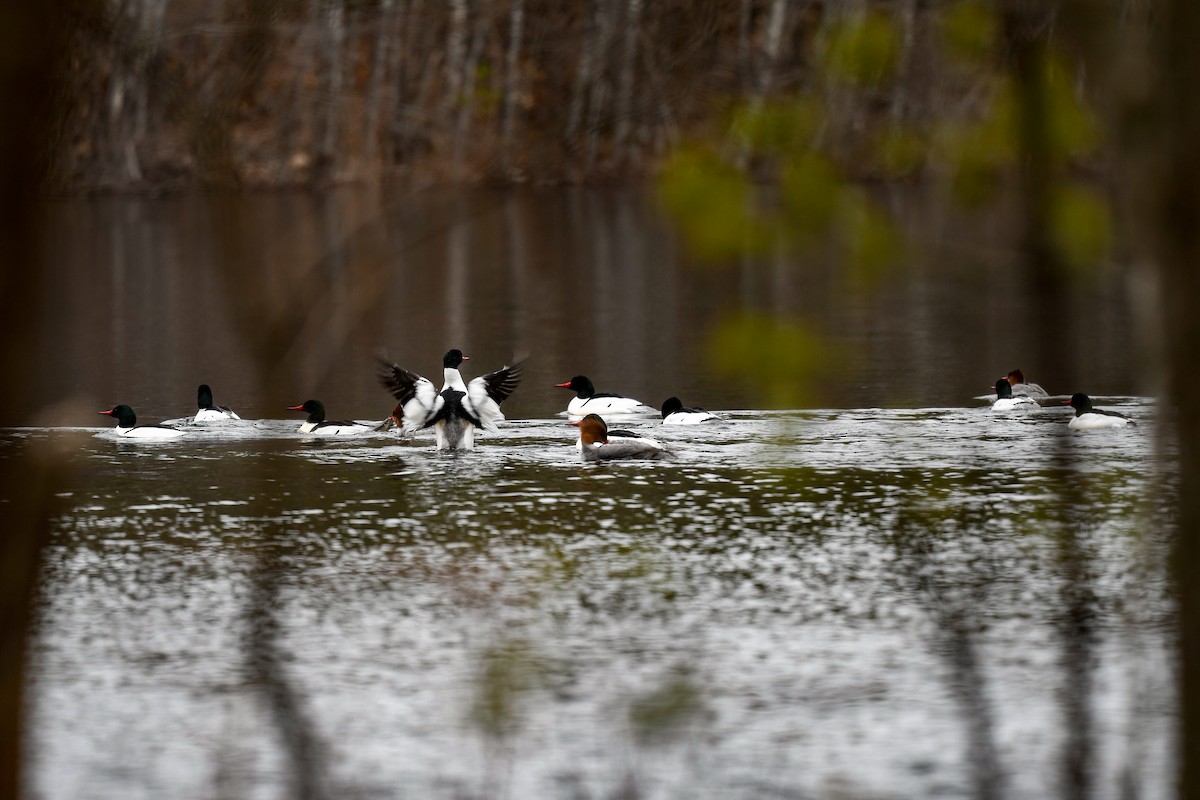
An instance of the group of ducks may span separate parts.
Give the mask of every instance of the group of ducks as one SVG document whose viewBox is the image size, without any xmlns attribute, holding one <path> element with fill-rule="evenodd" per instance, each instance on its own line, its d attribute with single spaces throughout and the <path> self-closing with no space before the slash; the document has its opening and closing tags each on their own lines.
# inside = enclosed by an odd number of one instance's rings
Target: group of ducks
<svg viewBox="0 0 1200 800">
<path fill-rule="evenodd" d="M 469 358 L 456 348 L 443 355 L 443 385 L 439 391 L 429 379 L 389 362 L 380 360 L 379 380 L 398 402 L 389 417 L 380 425 L 352 421 L 327 419 L 323 402 L 313 399 L 287 409 L 308 414 L 299 432 L 317 436 L 351 436 L 397 428 L 407 433 L 433 427 L 437 449 L 472 449 L 476 430 L 497 432 L 499 423 L 505 419 L 500 406 L 518 387 L 525 362 L 521 361 L 465 382 L 458 368 Z M 568 403 L 567 414 L 579 419 L 580 436 L 577 444 L 585 460 L 607 460 L 617 458 L 666 458 L 671 454 L 654 439 L 638 437 L 627 431 L 610 431 L 600 414 L 637 414 L 655 410 L 635 399 L 611 393 L 597 392 L 589 377 L 578 375 L 556 387 L 572 390 L 576 396 Z M 122 403 L 101 413 L 117 419 L 116 433 L 121 437 L 149 440 L 165 440 L 183 437 L 184 431 L 169 425 L 138 425 L 134 409 Z M 232 409 L 214 404 L 212 389 L 207 384 L 197 387 L 197 412 L 192 421 L 196 425 L 241 419 Z M 668 398 L 661 406 L 662 424 L 694 424 L 720 419 L 703 409 L 685 407 L 677 397 Z"/>
<path fill-rule="evenodd" d="M 443 356 L 443 385 L 439 391 L 429 379 L 382 359 L 379 363 L 379 380 L 398 402 L 389 417 L 380 425 L 344 420 L 327 420 L 323 402 L 313 399 L 287 409 L 308 414 L 299 432 L 319 436 L 351 436 L 397 428 L 406 433 L 433 427 L 437 449 L 472 449 L 476 430 L 494 432 L 505 418 L 499 406 L 517 389 L 525 364 L 523 360 L 465 382 L 458 368 L 469 358 L 456 348 Z M 610 430 L 602 415 L 652 413 L 654 409 L 630 397 L 597 391 L 589 378 L 580 374 L 556 386 L 576 393 L 567 406 L 567 415 L 578 418 L 579 438 L 576 445 L 585 461 L 670 458 L 672 453 L 655 440 L 623 430 Z M 1018 368 L 996 382 L 993 410 L 1006 411 L 1038 405 L 1050 395 L 1038 384 L 1028 383 Z M 138 425 L 134 409 L 122 404 L 100 413 L 116 418 L 118 436 L 137 439 L 173 439 L 185 435 L 181 429 L 167 425 Z M 1075 429 L 1117 428 L 1134 423 L 1126 417 L 1115 412 L 1094 408 L 1086 394 L 1075 393 L 1068 402 L 1076 412 L 1068 427 Z M 704 409 L 684 407 L 678 397 L 669 397 L 660 409 L 663 424 L 697 424 L 720 419 Z M 192 422 L 200 424 L 241 419 L 231 408 L 215 405 L 211 389 L 207 384 L 197 387 L 197 412 Z"/>
<path fill-rule="evenodd" d="M 997 396 L 992 405 L 992 411 L 1008 411 L 1041 406 L 1040 401 L 1050 398 L 1050 394 L 1037 383 L 1026 383 L 1022 370 L 1016 369 L 997 381 L 994 387 Z M 1112 428 L 1121 428 L 1135 423 L 1127 417 L 1114 411 L 1094 408 L 1088 394 L 1076 393 L 1062 403 L 1075 409 L 1075 415 L 1068 424 L 1070 429 L 1085 430 Z"/>
</svg>

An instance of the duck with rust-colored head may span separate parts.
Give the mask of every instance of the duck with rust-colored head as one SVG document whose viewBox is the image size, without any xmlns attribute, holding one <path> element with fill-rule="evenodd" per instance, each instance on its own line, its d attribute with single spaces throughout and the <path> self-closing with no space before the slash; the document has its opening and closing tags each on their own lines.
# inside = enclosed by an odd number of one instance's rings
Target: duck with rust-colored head
<svg viewBox="0 0 1200 800">
<path fill-rule="evenodd" d="M 637 438 L 609 438 L 607 424 L 598 414 L 589 414 L 577 423 L 571 423 L 579 427 L 581 454 L 583 461 L 635 460 L 661 460 L 671 458 L 671 453 L 653 440 Z"/>
</svg>

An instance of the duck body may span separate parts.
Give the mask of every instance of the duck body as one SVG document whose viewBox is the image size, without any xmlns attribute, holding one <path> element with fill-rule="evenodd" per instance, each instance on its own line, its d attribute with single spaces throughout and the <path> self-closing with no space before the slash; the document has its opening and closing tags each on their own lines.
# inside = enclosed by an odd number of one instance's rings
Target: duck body
<svg viewBox="0 0 1200 800">
<path fill-rule="evenodd" d="M 337 420 L 325 420 L 325 409 L 321 401 L 309 399 L 300 405 L 288 408 L 288 410 L 306 412 L 308 416 L 305 422 L 299 428 L 300 432 L 317 436 L 350 436 L 363 434 L 374 430 L 372 426 L 352 421 Z"/>
<path fill-rule="evenodd" d="M 456 349 L 447 352 L 443 357 L 444 383 L 439 392 L 428 379 L 388 362 L 380 361 L 380 381 L 398 401 L 391 418 L 406 433 L 430 427 L 434 428 L 437 449 L 473 449 L 476 428 L 491 432 L 498 432 L 498 423 L 505 419 L 500 406 L 518 387 L 524 364 L 521 360 L 465 383 L 457 367 L 469 358 Z"/>
<path fill-rule="evenodd" d="M 612 393 L 598 393 L 590 379 L 582 375 L 577 375 L 567 382 L 555 385 L 556 388 L 565 388 L 576 392 L 576 396 L 568 403 L 567 414 L 575 416 L 581 416 L 593 413 L 624 414 L 642 413 L 653 409 L 636 399 Z"/>
<path fill-rule="evenodd" d="M 678 397 L 669 397 L 663 404 L 661 409 L 662 419 L 662 424 L 683 425 L 699 424 L 710 421 L 718 421 L 720 418 L 704 409 L 684 407 Z"/>
<path fill-rule="evenodd" d="M 576 424 L 580 429 L 580 438 L 579 443 L 582 461 L 589 462 L 624 460 L 665 460 L 674 456 L 653 439 L 616 437 L 609 437 L 606 423 L 598 414 L 590 413 Z"/>
<path fill-rule="evenodd" d="M 198 387 L 197 394 L 197 404 L 198 410 L 192 422 L 200 423 L 222 422 L 232 420 L 240 420 L 239 416 L 229 407 L 214 405 L 211 388 L 207 384 L 203 384 Z"/>
<path fill-rule="evenodd" d="M 1007 379 L 1001 378 L 995 384 L 997 399 L 992 406 L 992 411 L 1008 411 L 1038 407 L 1038 402 L 1029 396 L 1014 397 L 1012 388 Z"/>
<path fill-rule="evenodd" d="M 1116 412 L 1093 408 L 1090 398 L 1085 394 L 1076 392 L 1067 403 L 1075 409 L 1076 414 L 1068 424 L 1068 428 L 1076 430 L 1091 430 L 1117 428 L 1123 428 L 1129 425 L 1134 425 L 1134 421 Z"/>
<path fill-rule="evenodd" d="M 116 434 L 123 438 L 147 441 L 163 441 L 177 439 L 183 436 L 183 432 L 173 427 L 160 425 L 136 425 L 136 414 L 130 406 L 124 404 L 120 404 L 107 411 L 101 411 L 97 413 L 114 417 L 117 421 Z"/>
<path fill-rule="evenodd" d="M 1022 370 L 1018 369 L 1014 369 L 1007 374 L 1004 378 L 1010 383 L 1013 397 L 1028 397 L 1037 400 L 1047 399 L 1050 395 L 1044 388 L 1037 384 L 1026 382 Z"/>
</svg>

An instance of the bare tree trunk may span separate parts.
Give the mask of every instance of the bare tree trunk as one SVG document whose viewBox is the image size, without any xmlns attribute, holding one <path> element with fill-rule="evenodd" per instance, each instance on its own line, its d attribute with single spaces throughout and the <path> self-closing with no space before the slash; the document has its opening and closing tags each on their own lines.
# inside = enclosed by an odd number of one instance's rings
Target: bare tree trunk
<svg viewBox="0 0 1200 800">
<path fill-rule="evenodd" d="M 574 150 L 580 149 L 573 145 L 580 131 L 585 113 L 587 92 L 592 82 L 595 63 L 598 59 L 598 48 L 595 42 L 598 37 L 600 11 L 602 0 L 594 0 L 592 19 L 585 30 L 583 45 L 568 111 L 564 134 L 568 147 Z"/>
<path fill-rule="evenodd" d="M 389 49 L 395 17 L 402 13 L 403 0 L 398 4 L 393 0 L 381 0 L 380 12 L 376 18 L 377 27 L 372 57 L 372 64 L 364 99 L 364 115 L 362 153 L 363 171 L 370 175 L 378 175 L 377 157 L 378 153 L 381 86 L 385 83 L 387 70 Z"/>
<path fill-rule="evenodd" d="M 342 58 L 345 29 L 343 0 L 319 0 L 319 22 L 322 32 L 322 61 L 324 68 L 324 79 L 317 116 L 316 153 L 313 176 L 314 185 L 319 188 L 325 187 L 332 183 L 335 170 L 338 165 L 338 150 L 340 127 L 340 113 L 343 88 L 343 75 Z"/>
<path fill-rule="evenodd" d="M 898 128 L 905 122 L 908 111 L 908 99 L 907 94 L 910 81 L 917 20 L 917 8 L 919 0 L 905 0 L 900 7 L 899 21 L 902 33 L 901 45 L 893 91 L 890 113 L 893 128 Z"/>
<path fill-rule="evenodd" d="M 454 163 L 461 172 L 466 170 L 463 151 L 475 109 L 476 84 L 479 60 L 484 46 L 491 11 L 490 4 L 491 0 L 480 0 L 480 5 L 476 10 L 476 23 L 464 68 L 462 99 L 455 129 L 454 152 Z"/>
<path fill-rule="evenodd" d="M 628 159 L 625 150 L 632 124 L 632 105 L 633 87 L 637 56 L 637 45 L 640 34 L 641 0 L 628 0 L 627 12 L 624 28 L 624 47 L 615 109 L 616 127 L 614 142 L 614 156 L 617 163 Z"/>
<path fill-rule="evenodd" d="M 113 180 L 117 185 L 139 183 L 143 178 L 141 151 L 149 125 L 149 69 L 161 43 L 167 0 L 114 0 L 111 12 L 115 18 L 113 28 L 115 37 L 113 67 L 108 86 L 107 105 L 108 138 Z"/>
<path fill-rule="evenodd" d="M 602 69 L 593 74 L 589 93 L 588 106 L 587 143 L 585 168 L 589 173 L 593 168 L 598 147 L 602 115 L 608 101 L 609 89 L 609 82 L 605 77 L 606 70 Z M 598 19 L 598 30 L 594 45 L 597 54 L 593 59 L 593 66 L 607 61 L 607 53 L 612 37 L 615 20 L 613 6 L 618 0 L 601 0 L 597 7 Z"/>
<path fill-rule="evenodd" d="M 521 91 L 519 68 L 519 62 L 522 45 L 524 22 L 524 0 L 514 0 L 510 10 L 509 43 L 506 55 L 504 101 L 501 131 L 501 153 L 503 170 L 507 178 L 515 178 L 514 163 L 516 105 Z"/>
<path fill-rule="evenodd" d="M 771 89 L 777 64 L 781 50 L 783 34 L 787 13 L 788 0 L 772 0 L 766 26 L 763 49 L 764 50 L 757 81 L 755 103 L 760 106 Z"/>
<path fill-rule="evenodd" d="M 449 129 L 449 122 L 457 105 L 462 101 L 462 86 L 464 74 L 464 66 L 467 55 L 467 33 L 468 9 L 466 0 L 450 0 L 450 8 L 451 14 L 447 39 L 445 63 L 446 87 L 442 105 L 442 117 L 441 124 L 444 129 Z"/>
<path fill-rule="evenodd" d="M 752 16 L 754 0 L 742 0 L 740 8 L 736 60 L 739 79 L 738 83 L 740 88 L 744 90 L 750 78 L 754 75 L 753 60 L 753 52 L 750 39 Z"/>
</svg>

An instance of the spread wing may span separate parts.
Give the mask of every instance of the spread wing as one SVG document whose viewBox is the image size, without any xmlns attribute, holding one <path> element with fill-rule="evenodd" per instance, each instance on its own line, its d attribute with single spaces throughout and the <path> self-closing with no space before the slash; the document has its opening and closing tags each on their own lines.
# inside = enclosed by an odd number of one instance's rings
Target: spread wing
<svg viewBox="0 0 1200 800">
<path fill-rule="evenodd" d="M 391 363 L 380 360 L 379 377 L 381 383 L 399 403 L 393 413 L 393 418 L 402 417 L 404 431 L 413 431 L 433 424 L 444 403 L 444 399 L 439 396 L 432 382 L 425 378 Z"/>
<path fill-rule="evenodd" d="M 517 389 L 526 360 L 520 360 L 511 365 L 471 380 L 467 387 L 467 395 L 463 404 L 468 413 L 479 420 L 480 426 L 486 430 L 495 431 L 497 423 L 505 418 L 499 406 Z"/>
</svg>

